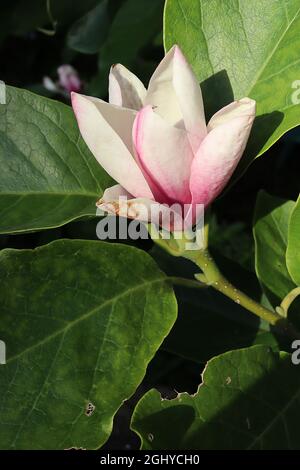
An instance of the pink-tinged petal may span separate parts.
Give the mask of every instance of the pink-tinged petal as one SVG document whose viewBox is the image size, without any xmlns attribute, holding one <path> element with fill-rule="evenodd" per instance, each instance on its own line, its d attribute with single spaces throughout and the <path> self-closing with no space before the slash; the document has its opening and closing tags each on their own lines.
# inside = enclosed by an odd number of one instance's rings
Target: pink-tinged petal
<svg viewBox="0 0 300 470">
<path fill-rule="evenodd" d="M 207 130 L 209 132 L 216 127 L 230 121 L 235 118 L 246 118 L 249 116 L 254 118 L 256 110 L 256 101 L 246 97 L 242 99 L 235 101 L 224 107 L 214 114 L 210 120 L 207 125 Z"/>
<path fill-rule="evenodd" d="M 189 135 L 191 145 L 194 152 L 197 151 L 201 142 L 206 135 L 206 124 L 202 96 L 200 86 L 194 73 L 178 46 L 174 46 L 166 55 L 155 71 L 150 81 L 147 95 L 145 103 L 156 107 L 155 111 L 169 123 L 181 128 L 185 128 Z"/>
<path fill-rule="evenodd" d="M 72 92 L 72 104 L 78 123 L 81 134 L 90 150 L 103 168 L 119 183 L 131 194 L 138 197 L 153 197 L 150 189 L 141 171 L 133 157 L 132 138 L 132 127 L 136 113 L 134 111 L 111 105 L 99 99 L 78 94 Z"/>
<path fill-rule="evenodd" d="M 206 206 L 210 204 L 220 193 L 227 184 L 235 169 L 244 151 L 251 129 L 255 116 L 255 101 L 245 98 L 227 106 L 214 115 L 210 122 L 208 127 L 210 131 L 202 143 L 192 163 L 191 174 L 190 187 L 193 199 L 193 203 L 202 203 Z"/>
<path fill-rule="evenodd" d="M 182 231 L 184 228 L 184 223 L 182 209 L 179 204 L 175 204 L 172 206 L 167 206 L 146 198 L 128 198 L 122 194 L 120 197 L 113 199 L 104 201 L 102 197 L 97 203 L 97 207 L 103 211 L 113 215 L 116 215 L 144 222 L 154 223 L 157 227 L 161 227 L 170 232 L 177 231 Z"/>
<path fill-rule="evenodd" d="M 131 72 L 125 67 L 120 64 L 117 64 L 111 67 L 109 78 L 109 102 L 115 105 L 125 107 L 136 110 L 140 110 L 143 106 L 146 95 L 146 90 L 142 82 Z"/>
<path fill-rule="evenodd" d="M 156 201 L 168 203 L 172 202 L 187 203 L 191 202 L 191 196 L 189 188 L 190 170 L 193 158 L 193 154 L 188 140 L 186 131 L 171 126 L 152 110 L 151 106 L 147 106 L 138 113 L 133 126 L 133 140 L 135 148 L 136 158 L 147 180 Z"/>
</svg>

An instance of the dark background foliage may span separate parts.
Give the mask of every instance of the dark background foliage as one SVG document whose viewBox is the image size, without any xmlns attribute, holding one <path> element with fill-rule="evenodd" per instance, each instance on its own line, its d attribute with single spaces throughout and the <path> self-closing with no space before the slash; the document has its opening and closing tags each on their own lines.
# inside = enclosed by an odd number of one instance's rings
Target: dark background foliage
<svg viewBox="0 0 300 470">
<path fill-rule="evenodd" d="M 163 0 L 87 0 L 83 2 L 67 0 L 2 0 L 0 23 L 0 79 L 10 85 L 22 88 L 69 103 L 69 99 L 46 89 L 43 85 L 43 77 L 48 76 L 57 81 L 57 68 L 63 64 L 71 64 L 77 70 L 84 85 L 83 92 L 107 99 L 108 72 L 111 64 L 120 62 L 137 74 L 145 84 L 163 56 L 162 22 Z M 300 149 L 300 131 L 296 128 L 278 141 L 265 155 L 254 162 L 241 179 L 214 204 L 211 219 L 211 243 L 216 253 L 221 252 L 223 257 L 238 264 L 249 272 L 253 272 L 254 248 L 251 225 L 256 197 L 260 188 L 283 198 L 296 199 L 298 195 L 300 167 L 299 153 Z M 155 385 L 166 395 L 171 397 L 174 390 L 195 392 L 203 365 L 201 361 L 196 362 L 174 354 L 174 343 L 176 339 L 174 335 L 167 344 L 159 351 L 149 367 L 147 375 L 133 402 L 146 390 Z M 58 238 L 82 238 L 95 239 L 95 219 L 87 222 L 75 222 L 58 229 L 22 235 L 0 236 L 0 247 L 32 248 Z M 111 448 L 129 448 L 137 445 L 137 439 L 128 433 L 128 424 L 132 402 L 124 406 L 116 419 L 115 430 L 106 447 Z M 146 251 L 153 249 L 151 241 L 137 244 Z M 214 353 L 223 352 L 220 347 Z"/>
</svg>

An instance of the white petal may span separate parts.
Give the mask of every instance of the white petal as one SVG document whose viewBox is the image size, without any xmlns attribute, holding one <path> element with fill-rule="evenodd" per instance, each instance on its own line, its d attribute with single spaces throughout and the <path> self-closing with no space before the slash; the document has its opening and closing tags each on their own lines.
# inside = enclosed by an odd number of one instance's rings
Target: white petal
<svg viewBox="0 0 300 470">
<path fill-rule="evenodd" d="M 119 183 L 132 195 L 140 197 L 147 197 L 151 198 L 152 194 L 146 181 L 140 169 L 132 156 L 132 128 L 135 115 L 134 111 L 114 106 L 96 98 L 81 95 L 76 93 L 72 93 L 72 104 L 78 123 L 81 134 L 87 145 L 102 167 Z"/>
<path fill-rule="evenodd" d="M 182 231 L 184 228 L 184 222 L 181 205 L 177 204 L 170 206 L 165 205 L 146 198 L 127 198 L 123 195 L 115 199 L 103 201 L 103 199 L 97 202 L 97 207 L 102 210 L 111 214 L 129 218 L 143 222 L 150 222 L 165 229 L 166 230 L 171 232 L 175 231 Z"/>
<path fill-rule="evenodd" d="M 185 128 L 188 132 L 191 145 L 194 152 L 197 151 L 201 142 L 207 133 L 202 96 L 200 86 L 194 73 L 178 46 L 174 46 L 166 55 L 155 71 L 150 81 L 145 104 L 149 104 L 155 107 L 158 114 L 171 124 L 181 128 Z"/>
<path fill-rule="evenodd" d="M 109 102 L 114 105 L 126 107 L 131 109 L 138 110 L 142 108 L 146 95 L 146 90 L 142 82 L 131 72 L 125 67 L 120 64 L 117 64 L 111 67 L 109 78 Z"/>
<path fill-rule="evenodd" d="M 126 196 L 128 198 L 132 198 L 132 195 L 125 190 L 121 185 L 118 184 L 111 187 L 110 187 L 105 190 L 101 199 L 101 202 L 105 203 L 113 200 L 117 200 L 120 197 Z M 96 204 L 99 204 L 99 200 L 98 203 Z"/>
<path fill-rule="evenodd" d="M 255 116 L 256 105 L 255 101 L 247 97 L 242 99 L 235 101 L 224 107 L 214 114 L 210 120 L 207 126 L 208 132 L 209 132 L 216 127 L 230 121 L 231 119 L 235 118 L 251 116 L 251 117 Z"/>
</svg>

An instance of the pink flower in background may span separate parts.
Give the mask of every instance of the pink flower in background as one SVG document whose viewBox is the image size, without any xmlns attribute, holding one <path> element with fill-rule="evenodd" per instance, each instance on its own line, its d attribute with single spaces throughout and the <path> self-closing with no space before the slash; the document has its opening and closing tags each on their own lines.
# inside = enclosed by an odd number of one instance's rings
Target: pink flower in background
<svg viewBox="0 0 300 470">
<path fill-rule="evenodd" d="M 97 204 L 101 209 L 114 213 L 120 213 L 140 220 L 145 220 L 145 214 L 138 209 L 142 206 L 156 208 L 157 211 L 170 211 L 169 206 L 177 202 L 179 206 L 187 205 L 195 223 L 194 209 L 198 203 L 206 207 L 218 196 L 228 182 L 244 151 L 255 116 L 255 101 L 246 97 L 234 102 L 218 111 L 206 125 L 201 91 L 197 79 L 178 46 L 174 46 L 166 55 L 153 74 L 147 90 L 139 79 L 123 66 L 119 64 L 112 67 L 109 78 L 109 104 L 97 98 L 72 93 L 72 103 L 82 137 L 97 160 L 118 184 L 106 190 L 102 198 Z M 125 196 L 129 199 L 120 202 L 119 196 Z M 175 222 L 174 230 L 179 225 Z"/>
<path fill-rule="evenodd" d="M 71 92 L 78 92 L 82 91 L 83 85 L 82 81 L 81 81 L 77 71 L 70 65 L 66 64 L 59 66 L 57 70 L 58 77 L 58 81 L 54 82 L 50 77 L 43 77 L 43 84 L 45 88 L 56 93 L 62 94 L 64 96 L 68 97 Z"/>
<path fill-rule="evenodd" d="M 80 92 L 82 88 L 82 83 L 79 77 L 78 72 L 70 65 L 66 64 L 59 67 L 58 67 L 57 71 L 59 79 L 58 82 L 59 86 L 69 93 L 74 92 Z"/>
</svg>

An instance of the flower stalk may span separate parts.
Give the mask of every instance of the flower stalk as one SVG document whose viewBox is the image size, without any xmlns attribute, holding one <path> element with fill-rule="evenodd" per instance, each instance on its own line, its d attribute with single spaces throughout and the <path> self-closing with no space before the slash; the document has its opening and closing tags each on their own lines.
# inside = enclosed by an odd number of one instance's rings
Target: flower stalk
<svg viewBox="0 0 300 470">
<path fill-rule="evenodd" d="M 215 262 L 207 249 L 196 251 L 188 251 L 182 254 L 186 258 L 194 262 L 202 271 L 202 273 L 195 275 L 196 279 L 202 283 L 205 283 L 218 291 L 260 318 L 266 321 L 275 327 L 284 334 L 296 339 L 300 338 L 300 334 L 287 320 L 277 313 L 263 306 L 235 287 L 223 276 Z"/>
<path fill-rule="evenodd" d="M 276 312 L 283 317 L 286 318 L 288 314 L 288 310 L 293 301 L 300 295 L 300 287 L 297 287 L 292 290 L 292 291 L 288 293 L 281 303 L 280 306 L 276 307 Z"/>
</svg>

